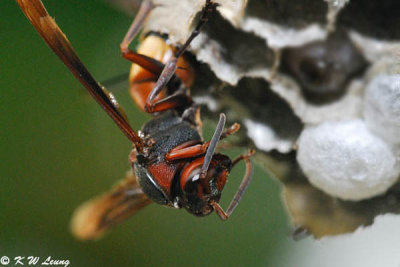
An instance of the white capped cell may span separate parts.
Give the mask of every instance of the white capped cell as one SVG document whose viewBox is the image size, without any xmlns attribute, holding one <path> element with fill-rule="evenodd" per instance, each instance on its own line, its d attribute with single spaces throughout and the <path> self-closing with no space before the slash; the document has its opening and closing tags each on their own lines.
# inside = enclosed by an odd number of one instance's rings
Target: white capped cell
<svg viewBox="0 0 400 267">
<path fill-rule="evenodd" d="M 333 122 L 326 122 L 316 126 L 307 126 L 299 138 L 297 159 L 303 171 L 309 180 L 311 184 L 330 195 L 338 197 L 345 200 L 358 200 L 370 198 L 383 193 L 396 182 L 400 174 L 400 170 L 396 158 L 389 145 L 370 132 L 363 120 L 359 119 L 352 119 L 352 120 Z"/>
<path fill-rule="evenodd" d="M 400 144 L 400 75 L 381 75 L 374 78 L 369 84 L 366 89 L 365 96 L 363 114 L 368 127 L 375 133 L 383 138 L 388 142 L 396 144 Z"/>
</svg>

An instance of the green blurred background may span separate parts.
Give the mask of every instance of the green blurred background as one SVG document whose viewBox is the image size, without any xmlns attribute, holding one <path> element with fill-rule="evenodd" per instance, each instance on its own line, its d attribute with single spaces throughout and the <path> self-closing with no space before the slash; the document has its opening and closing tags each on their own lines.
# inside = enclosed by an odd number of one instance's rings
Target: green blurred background
<svg viewBox="0 0 400 267">
<path fill-rule="evenodd" d="M 1 0 L 0 5 L 0 154 L 0 256 L 36 256 L 70 260 L 72 266 L 278 266 L 281 259 L 287 257 L 282 241 L 288 239 L 289 227 L 280 199 L 280 189 L 277 183 L 271 179 L 257 166 L 253 182 L 230 220 L 223 222 L 214 214 L 204 218 L 197 218 L 182 210 L 176 210 L 152 204 L 97 242 L 82 242 L 74 240 L 69 231 L 69 220 L 74 209 L 82 202 L 106 190 L 126 173 L 129 167 L 127 158 L 131 145 L 107 116 L 87 94 L 66 68 L 44 43 L 13 0 Z M 132 19 L 100 1 L 59 0 L 45 2 L 48 10 L 66 34 L 84 63 L 97 79 L 101 81 L 128 71 L 130 64 L 120 57 L 119 44 Z M 150 117 L 135 108 L 128 95 L 126 82 L 117 87 L 116 97 L 125 108 L 134 128 L 139 129 Z M 223 195 L 223 207 L 227 205 L 237 188 L 244 169 L 240 168 L 232 173 Z M 228 152 L 232 157 L 243 151 L 238 149 Z M 212 135 L 208 126 L 206 136 Z"/>
</svg>

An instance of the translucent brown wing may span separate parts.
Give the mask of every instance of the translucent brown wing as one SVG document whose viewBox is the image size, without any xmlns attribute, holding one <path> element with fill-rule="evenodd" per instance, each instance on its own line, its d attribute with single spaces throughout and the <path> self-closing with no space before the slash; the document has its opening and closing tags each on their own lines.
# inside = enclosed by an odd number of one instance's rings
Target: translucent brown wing
<svg viewBox="0 0 400 267">
<path fill-rule="evenodd" d="M 122 222 L 152 202 L 145 194 L 137 183 L 136 179 L 131 170 L 124 179 L 120 181 L 117 185 L 108 192 L 86 202 L 76 209 L 71 220 L 71 230 L 74 236 L 82 240 L 86 240 L 95 239 L 101 237 L 105 231 Z"/>
<path fill-rule="evenodd" d="M 129 124 L 124 113 L 113 96 L 103 87 L 97 82 L 79 59 L 67 38 L 52 18 L 51 18 L 40 0 L 16 0 L 24 13 L 29 20 L 47 44 L 63 62 L 73 74 L 84 86 L 90 94 L 108 114 L 112 118 L 122 131 L 137 147 L 141 145 L 141 140 Z"/>
</svg>

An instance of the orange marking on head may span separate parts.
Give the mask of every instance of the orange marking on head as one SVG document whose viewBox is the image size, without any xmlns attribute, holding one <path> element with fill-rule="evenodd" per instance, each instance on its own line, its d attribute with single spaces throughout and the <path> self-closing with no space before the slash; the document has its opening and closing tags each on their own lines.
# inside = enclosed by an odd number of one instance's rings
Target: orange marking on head
<svg viewBox="0 0 400 267">
<path fill-rule="evenodd" d="M 191 173 L 197 168 L 201 167 L 204 162 L 204 156 L 193 161 L 188 165 L 185 167 L 181 174 L 181 175 L 180 183 L 182 191 L 184 188 L 184 186 L 189 178 Z"/>
<path fill-rule="evenodd" d="M 219 175 L 217 179 L 217 187 L 218 191 L 222 191 L 226 183 L 227 179 L 227 178 L 229 174 L 228 170 L 223 170 L 225 171 L 222 171 Z"/>
</svg>

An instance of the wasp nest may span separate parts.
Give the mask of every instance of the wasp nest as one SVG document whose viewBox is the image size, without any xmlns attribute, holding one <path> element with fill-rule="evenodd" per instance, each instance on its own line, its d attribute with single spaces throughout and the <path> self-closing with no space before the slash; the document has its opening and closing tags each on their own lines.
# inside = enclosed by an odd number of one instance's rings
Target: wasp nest
<svg viewBox="0 0 400 267">
<path fill-rule="evenodd" d="M 238 143 L 258 148 L 257 159 L 284 184 L 283 198 L 294 225 L 318 237 L 354 231 L 359 226 L 371 224 L 375 216 L 389 212 L 400 213 L 400 195 L 398 179 L 400 175 L 400 64 L 400 17 L 396 11 L 400 10 L 400 2 L 396 0 L 370 1 L 342 0 L 219 0 L 218 13 L 212 15 L 200 35 L 192 42 L 190 50 L 198 67 L 197 81 L 192 90 L 196 102 L 204 105 L 203 111 L 217 118 L 217 113 L 225 112 L 230 120 L 241 122 L 245 130 Z M 146 23 L 145 30 L 166 33 L 174 44 L 183 43 L 198 20 L 204 1 L 180 0 L 159 1 L 160 6 L 154 9 Z"/>
</svg>

